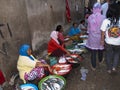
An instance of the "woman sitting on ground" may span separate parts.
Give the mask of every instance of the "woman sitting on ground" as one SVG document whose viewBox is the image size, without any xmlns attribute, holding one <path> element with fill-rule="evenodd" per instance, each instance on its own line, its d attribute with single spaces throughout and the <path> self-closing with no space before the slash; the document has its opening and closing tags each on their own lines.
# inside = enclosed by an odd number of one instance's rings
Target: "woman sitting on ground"
<svg viewBox="0 0 120 90">
<path fill-rule="evenodd" d="M 60 57 L 66 54 L 70 55 L 70 54 L 65 48 L 61 46 L 59 41 L 58 40 L 58 31 L 52 31 L 52 32 L 50 36 L 51 38 L 48 44 L 48 54 L 51 56 L 56 57 Z"/>
<path fill-rule="evenodd" d="M 85 20 L 81 20 L 79 26 L 78 26 L 81 31 L 82 34 L 86 34 L 87 32 L 87 27 L 85 25 Z"/>
<path fill-rule="evenodd" d="M 32 56 L 30 46 L 26 44 L 25 44 L 21 46 L 19 50 L 19 55 L 20 53 L 17 64 L 17 68 L 19 72 L 20 77 L 24 82 L 25 83 L 27 82 L 25 81 L 30 81 L 36 79 L 36 78 L 40 79 L 45 75 L 44 71 L 44 67 L 47 67 L 49 70 L 50 72 L 51 70 L 50 66 L 46 63 L 42 61 L 39 61 Z"/>
<path fill-rule="evenodd" d="M 71 27 L 69 32 L 68 33 L 68 37 L 70 37 L 70 39 L 74 41 L 78 41 L 80 38 L 79 37 L 81 33 L 81 31 L 78 27 L 78 24 L 77 23 L 73 23 L 73 26 Z"/>
<path fill-rule="evenodd" d="M 61 46 L 62 45 L 63 47 L 64 42 L 63 29 L 64 28 L 60 25 L 59 24 L 56 28 L 56 31 L 58 31 L 58 40 Z"/>
</svg>

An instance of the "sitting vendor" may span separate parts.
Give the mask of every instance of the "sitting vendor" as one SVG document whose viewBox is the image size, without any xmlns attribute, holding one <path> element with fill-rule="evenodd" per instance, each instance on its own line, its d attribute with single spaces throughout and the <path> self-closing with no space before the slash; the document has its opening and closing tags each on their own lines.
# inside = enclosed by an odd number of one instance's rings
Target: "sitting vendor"
<svg viewBox="0 0 120 90">
<path fill-rule="evenodd" d="M 68 35 L 73 41 L 75 40 L 79 40 L 79 38 L 81 31 L 78 27 L 77 23 L 73 23 L 73 26 L 71 27 L 69 32 Z"/>
<path fill-rule="evenodd" d="M 50 36 L 51 38 L 48 44 L 48 54 L 53 57 L 60 57 L 64 55 L 70 55 L 70 54 L 65 48 L 61 46 L 59 41 L 58 40 L 58 31 L 52 31 L 51 35 Z"/>
<path fill-rule="evenodd" d="M 82 34 L 86 34 L 87 32 L 87 27 L 85 25 L 85 20 L 81 20 L 79 26 L 78 27 L 81 31 Z"/>
<path fill-rule="evenodd" d="M 56 30 L 58 33 L 58 40 L 60 44 L 60 45 L 64 46 L 64 38 L 63 31 L 63 27 L 60 25 L 59 24 L 56 28 Z"/>
<path fill-rule="evenodd" d="M 19 50 L 19 57 L 17 63 L 17 70 L 18 68 L 20 78 L 24 81 L 25 84 L 27 82 L 25 81 L 30 81 L 36 79 L 36 78 L 40 79 L 45 75 L 44 71 L 44 67 L 47 67 L 49 70 L 50 72 L 51 70 L 50 66 L 46 63 L 41 61 L 39 61 L 32 56 L 30 46 L 26 44 L 25 44 L 21 46 Z"/>
</svg>

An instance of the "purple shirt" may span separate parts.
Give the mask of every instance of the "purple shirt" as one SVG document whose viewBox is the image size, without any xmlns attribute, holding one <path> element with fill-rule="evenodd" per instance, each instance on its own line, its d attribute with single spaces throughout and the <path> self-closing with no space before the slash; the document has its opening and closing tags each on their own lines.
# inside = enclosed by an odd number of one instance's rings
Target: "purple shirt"
<svg viewBox="0 0 120 90">
<path fill-rule="evenodd" d="M 88 19 L 88 34 L 89 32 L 88 39 L 86 44 L 86 48 L 87 47 L 90 49 L 96 50 L 101 49 L 101 50 L 104 49 L 104 45 L 103 47 L 100 43 L 101 39 L 101 32 L 100 28 L 102 23 L 105 18 L 102 14 L 101 16 L 101 13 L 97 12 L 92 14 L 91 14 Z"/>
</svg>

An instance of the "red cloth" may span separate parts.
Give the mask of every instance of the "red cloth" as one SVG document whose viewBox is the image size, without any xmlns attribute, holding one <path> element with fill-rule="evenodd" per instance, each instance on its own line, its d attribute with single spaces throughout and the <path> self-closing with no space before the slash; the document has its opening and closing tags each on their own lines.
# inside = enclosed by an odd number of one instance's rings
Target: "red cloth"
<svg viewBox="0 0 120 90">
<path fill-rule="evenodd" d="M 5 81 L 4 75 L 3 74 L 1 70 L 0 71 L 0 85 L 2 85 Z"/>
<path fill-rule="evenodd" d="M 58 40 L 62 46 L 63 42 L 64 44 L 64 37 L 62 33 L 60 31 L 58 34 Z"/>
<path fill-rule="evenodd" d="M 63 34 L 59 32 L 58 34 L 58 38 L 63 42 L 64 42 L 64 38 Z"/>
<path fill-rule="evenodd" d="M 71 18 L 69 5 L 68 4 L 68 0 L 66 0 L 66 17 L 68 22 L 71 22 Z"/>
<path fill-rule="evenodd" d="M 62 46 L 55 42 L 55 40 L 51 39 L 48 44 L 48 53 L 52 53 L 54 51 L 58 49 L 61 49 L 62 51 L 66 51 L 65 50 Z"/>
</svg>

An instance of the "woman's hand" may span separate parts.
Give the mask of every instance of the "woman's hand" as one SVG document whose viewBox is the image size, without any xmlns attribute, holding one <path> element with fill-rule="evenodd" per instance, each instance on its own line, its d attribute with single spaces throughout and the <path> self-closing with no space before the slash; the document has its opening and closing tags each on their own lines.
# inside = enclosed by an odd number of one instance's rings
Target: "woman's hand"
<svg viewBox="0 0 120 90">
<path fill-rule="evenodd" d="M 36 63 L 37 67 L 47 67 L 48 68 L 51 73 L 52 71 L 52 70 L 50 66 L 51 65 L 40 63 L 42 62 L 38 62 Z"/>
<path fill-rule="evenodd" d="M 41 67 L 46 65 L 40 62 L 36 62 L 36 67 Z"/>
</svg>

